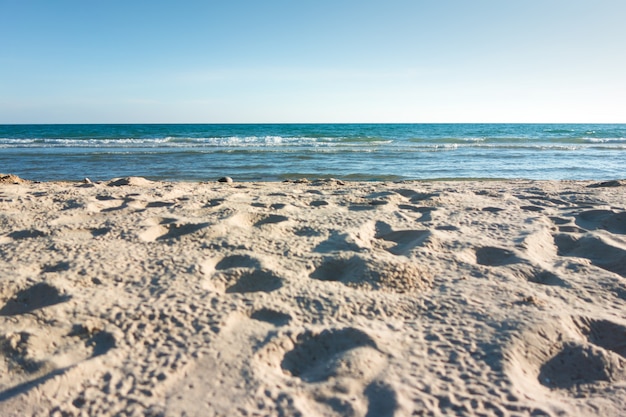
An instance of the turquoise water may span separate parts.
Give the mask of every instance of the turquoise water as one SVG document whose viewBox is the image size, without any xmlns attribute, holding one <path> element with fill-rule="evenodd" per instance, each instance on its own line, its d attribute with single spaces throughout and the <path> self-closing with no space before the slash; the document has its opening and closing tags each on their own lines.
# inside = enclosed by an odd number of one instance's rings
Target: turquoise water
<svg viewBox="0 0 626 417">
<path fill-rule="evenodd" d="M 275 180 L 328 177 L 357 180 L 445 179 L 460 178 L 592 179 L 597 180 L 626 178 L 626 124 L 301 124 L 165 125 L 133 124 L 129 125 L 0 125 L 0 173 L 11 173 L 31 180 L 81 180 L 87 176 L 94 181 L 126 176 L 140 176 L 155 180 L 202 181 L 228 176 L 240 181 Z"/>
</svg>

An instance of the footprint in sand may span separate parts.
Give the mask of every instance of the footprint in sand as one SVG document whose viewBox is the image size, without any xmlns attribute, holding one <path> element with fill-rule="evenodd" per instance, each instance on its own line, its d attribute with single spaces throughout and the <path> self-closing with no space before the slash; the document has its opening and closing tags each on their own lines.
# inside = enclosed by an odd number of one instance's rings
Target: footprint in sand
<svg viewBox="0 0 626 417">
<path fill-rule="evenodd" d="M 415 220 L 424 223 L 432 221 L 432 213 L 436 211 L 437 209 L 433 207 L 419 206 L 412 205 L 406 204 L 399 204 L 398 207 L 401 210 L 409 211 L 415 213 L 419 213 L 420 217 Z"/>
<path fill-rule="evenodd" d="M 584 229 L 591 230 L 603 229 L 615 234 L 626 234 L 626 212 L 615 212 L 611 210 L 589 210 L 579 213 L 576 217 L 575 223 Z"/>
<path fill-rule="evenodd" d="M 407 255 L 414 247 L 425 246 L 432 243 L 433 239 L 432 234 L 429 230 L 403 230 L 395 231 L 387 224 L 380 221 L 376 223 L 376 233 L 375 238 L 396 245 L 386 248 L 387 251 L 395 255 Z"/>
<path fill-rule="evenodd" d="M 44 282 L 41 282 L 19 291 L 11 298 L 7 301 L 0 311 L 0 316 L 13 316 L 28 313 L 46 307 L 62 303 L 70 299 L 71 296 L 64 294 L 55 287 Z"/>
<path fill-rule="evenodd" d="M 348 254 L 331 255 L 322 259 L 314 271 L 310 274 L 310 278 L 322 281 L 335 281 L 351 287 L 369 290 L 380 290 L 401 293 L 421 291 L 431 286 L 431 277 L 418 265 L 410 261 L 387 260 L 370 258 L 357 254 Z"/>
<path fill-rule="evenodd" d="M 556 225 L 559 226 L 568 224 L 572 222 L 573 220 L 573 218 L 563 217 L 553 216 L 549 216 L 551 217 L 547 217 Z"/>
<path fill-rule="evenodd" d="M 368 400 L 368 409 L 365 417 L 391 417 L 395 416 L 398 409 L 399 408 L 397 394 L 395 389 L 386 383 L 379 381 L 374 381 L 365 389 L 364 393 Z"/>
<path fill-rule="evenodd" d="M 291 375 L 309 383 L 327 381 L 331 378 L 348 377 L 360 379 L 370 377 L 380 369 L 385 356 L 378 351 L 375 341 L 364 332 L 354 328 L 324 330 L 320 333 L 308 332 L 298 335 L 293 349 L 285 353 L 280 365 L 282 369 L 286 371 Z"/>
<path fill-rule="evenodd" d="M 151 242 L 159 240 L 176 239 L 186 235 L 192 234 L 210 226 L 212 223 L 185 223 L 181 222 L 177 219 L 167 218 L 155 218 L 149 220 L 148 223 L 153 225 L 138 235 L 140 239 L 147 242 Z"/>
<path fill-rule="evenodd" d="M 395 245 L 387 249 L 388 252 L 397 255 L 407 255 L 413 248 L 426 245 L 431 237 L 431 232 L 428 230 L 398 230 L 398 231 L 377 235 L 376 237 L 385 241 L 395 243 Z"/>
<path fill-rule="evenodd" d="M 211 199 L 207 201 L 203 207 L 206 208 L 210 208 L 217 207 L 223 204 L 226 200 L 227 199 L 221 198 L 214 198 L 216 199 Z"/>
<path fill-rule="evenodd" d="M 476 261 L 478 264 L 488 266 L 503 266 L 518 263 L 522 261 L 513 251 L 502 248 L 490 246 L 475 248 Z"/>
<path fill-rule="evenodd" d="M 333 253 L 339 251 L 346 251 L 359 252 L 364 250 L 359 239 L 354 236 L 350 233 L 345 233 L 335 230 L 331 230 L 327 239 L 321 242 L 314 247 L 313 251 L 320 253 Z M 310 231 L 310 229 L 303 228 L 295 232 L 301 236 L 303 231 Z M 319 236 L 319 230 L 309 235 L 314 236 L 316 232 Z"/>
<path fill-rule="evenodd" d="M 145 208 L 147 209 L 150 208 L 157 208 L 170 207 L 175 205 L 177 203 L 172 202 L 160 201 L 154 201 L 146 204 Z"/>
<path fill-rule="evenodd" d="M 364 259 L 355 255 L 350 257 L 344 256 L 333 256 L 325 258 L 310 275 L 311 278 L 323 281 L 331 281 L 347 283 L 357 280 L 368 272 L 367 270 L 367 266 Z"/>
<path fill-rule="evenodd" d="M 293 337 L 273 340 L 257 354 L 257 361 L 267 365 L 271 374 L 276 376 L 277 387 L 285 383 L 299 398 L 299 404 L 308 403 L 305 408 L 317 411 L 324 415 L 357 415 L 386 417 L 395 415 L 399 408 L 396 390 L 386 383 L 378 379 L 385 366 L 387 359 L 385 354 L 378 347 L 376 341 L 365 332 L 355 327 L 326 329 L 321 331 L 306 331 Z"/>
<path fill-rule="evenodd" d="M 259 321 L 268 323 L 277 326 L 284 326 L 289 324 L 292 320 L 292 316 L 286 313 L 271 309 L 267 308 L 262 308 L 254 311 L 249 317 L 253 319 Z"/>
<path fill-rule="evenodd" d="M 166 226 L 166 233 L 162 235 L 157 238 L 159 240 L 172 239 L 176 239 L 186 235 L 192 234 L 198 231 L 208 227 L 212 224 L 208 223 L 174 223 Z"/>
<path fill-rule="evenodd" d="M 212 288 L 221 292 L 234 293 L 271 292 L 277 290 L 283 286 L 283 279 L 276 273 L 270 269 L 264 268 L 260 260 L 249 255 L 250 254 L 241 253 L 224 257 L 215 263 L 216 260 L 209 261 L 202 267 L 204 272 L 211 277 Z"/>
<path fill-rule="evenodd" d="M 45 383 L 56 376 L 64 374 L 88 360 L 105 354 L 116 346 L 116 340 L 113 334 L 103 330 L 90 322 L 76 325 L 69 332 L 64 328 L 51 325 L 5 334 L 0 334 L 0 402 L 34 389 Z"/>
<path fill-rule="evenodd" d="M 238 212 L 225 219 L 225 224 L 229 226 L 234 226 L 240 228 L 245 228 L 252 227 L 261 228 L 267 225 L 273 225 L 285 222 L 289 220 L 286 216 L 274 214 L 267 215 L 267 214 L 244 213 Z"/>
<path fill-rule="evenodd" d="M 260 227 L 264 225 L 281 223 L 286 221 L 290 219 L 289 218 L 285 216 L 272 214 L 267 216 L 262 216 L 254 223 L 254 227 Z"/>
<path fill-rule="evenodd" d="M 42 273 L 52 273 L 69 271 L 71 268 L 71 263 L 66 261 L 61 261 L 56 263 L 44 265 L 41 270 Z"/>
<path fill-rule="evenodd" d="M 271 292 L 277 290 L 283 286 L 282 279 L 272 271 L 263 269 L 240 269 L 224 274 L 227 283 L 225 293 L 242 293 L 265 292 Z"/>
<path fill-rule="evenodd" d="M 498 213 L 505 210 L 505 209 L 497 207 L 493 207 L 489 206 L 481 209 L 482 211 L 492 213 Z"/>
<path fill-rule="evenodd" d="M 406 188 L 402 188 L 398 189 L 393 189 L 392 192 L 401 195 L 402 197 L 409 198 L 409 199 L 421 193 L 415 190 Z"/>
<path fill-rule="evenodd" d="M 103 208 L 99 211 L 103 213 L 110 213 L 123 210 L 130 209 L 140 210 L 145 209 L 145 203 L 136 200 L 130 196 L 126 196 L 121 200 L 111 200 L 106 202 L 107 207 Z M 92 209 L 95 207 L 91 204 L 90 208 Z M 112 205 L 115 201 L 118 205 Z"/>
<path fill-rule="evenodd" d="M 626 377 L 624 366 L 624 360 L 611 354 L 605 350 L 592 345 L 583 345 L 573 342 L 563 344 L 560 352 L 544 363 L 540 368 L 538 379 L 545 387 L 567 390 L 571 390 L 583 385 L 591 385 L 598 382 L 612 382 L 623 381 Z"/>
<path fill-rule="evenodd" d="M 324 200 L 315 200 L 313 201 L 312 201 L 308 204 L 312 207 L 319 207 L 328 206 L 329 204 L 330 203 Z"/>
<path fill-rule="evenodd" d="M 507 370 L 514 383 L 524 390 L 531 390 L 538 385 L 554 390 L 567 397 L 593 399 L 595 393 L 604 398 L 602 392 L 614 388 L 616 384 L 624 384 L 626 380 L 626 326 L 608 320 L 581 317 L 568 319 L 548 321 L 526 330 L 513 345 L 509 347 L 505 355 L 508 359 Z"/>
<path fill-rule="evenodd" d="M 125 202 L 124 197 L 121 197 L 109 195 L 96 195 L 85 207 L 88 212 L 95 213 L 101 213 L 112 212 L 125 207 Z"/>
<path fill-rule="evenodd" d="M 36 229 L 27 229 L 25 230 L 21 230 L 12 232 L 8 234 L 8 238 L 9 237 L 15 240 L 33 239 L 46 236 L 46 233 Z"/>
<path fill-rule="evenodd" d="M 223 258 L 215 265 L 215 269 L 220 270 L 224 270 L 228 269 L 241 267 L 246 268 L 261 268 L 261 261 L 247 254 L 234 254 Z"/>
<path fill-rule="evenodd" d="M 90 358 L 105 354 L 112 349 L 116 347 L 117 344 L 115 336 L 111 333 L 102 329 L 101 327 L 90 322 L 86 323 L 82 323 L 73 325 L 72 329 L 68 336 L 77 337 L 84 341 L 85 345 L 91 348 Z"/>
<path fill-rule="evenodd" d="M 554 241 L 558 249 L 558 255 L 561 256 L 585 258 L 591 261 L 592 264 L 596 266 L 626 278 L 626 250 L 607 242 L 604 238 L 596 236 L 585 236 L 579 237 L 563 233 L 554 236 Z"/>
<path fill-rule="evenodd" d="M 557 286 L 565 288 L 569 288 L 572 286 L 567 282 L 554 273 L 549 271 L 526 264 L 521 264 L 513 268 L 512 268 L 517 275 L 533 283 L 549 286 Z"/>
<path fill-rule="evenodd" d="M 564 233 L 583 233 L 587 232 L 587 230 L 579 227 L 572 224 L 574 222 L 574 218 L 553 216 L 548 218 L 554 223 L 554 225 L 557 227 L 559 232 Z"/>
<path fill-rule="evenodd" d="M 83 361 L 106 353 L 116 345 L 115 337 L 100 326 L 90 321 L 74 325 L 70 331 L 55 321 L 45 321 L 20 331 L 0 335 L 0 354 L 3 358 L 0 362 L 0 402 L 38 386 L 54 376 L 62 374 Z M 50 284 L 41 282 L 19 291 L 7 301 L 0 311 L 0 316 L 19 316 L 68 301 L 71 297 Z M 61 262 L 47 267 L 43 272 L 58 272 L 70 267 L 68 263 Z"/>
<path fill-rule="evenodd" d="M 59 237 L 70 238 L 78 240 L 89 240 L 93 238 L 97 238 L 105 235 L 109 233 L 112 229 L 107 227 L 99 228 L 80 228 L 62 227 L 54 232 L 54 237 Z"/>
<path fill-rule="evenodd" d="M 353 212 L 364 211 L 373 210 L 376 208 L 376 204 L 364 203 L 351 203 L 348 208 L 349 211 L 355 211 Z"/>
<path fill-rule="evenodd" d="M 491 246 L 475 248 L 476 263 L 485 266 L 494 267 L 507 266 L 514 275 L 533 283 L 544 285 L 551 286 L 569 287 L 569 284 L 554 273 L 532 264 L 527 260 L 520 257 L 512 250 Z M 549 255 L 551 251 L 542 239 L 538 239 L 531 234 L 524 242 L 521 246 L 527 252 L 526 255 L 538 258 Z"/>
<path fill-rule="evenodd" d="M 579 384 L 594 383 L 598 381 L 614 382 L 619 381 L 626 381 L 626 327 L 607 320 L 594 320 L 586 318 L 582 318 L 576 321 L 582 333 L 587 338 L 587 345 L 566 344 L 561 352 L 542 366 L 539 379 L 549 385 L 567 389 Z"/>
<path fill-rule="evenodd" d="M 38 346 L 42 344 L 37 335 L 27 331 L 21 331 L 4 335 L 0 337 L 0 352 L 7 367 L 15 372 L 30 374 L 36 373 L 45 367 L 45 361 L 38 357 L 36 350 Z M 7 374 L 8 369 L 3 369 L 3 376 Z"/>
<path fill-rule="evenodd" d="M 428 200 L 430 200 L 441 195 L 440 193 L 422 193 L 418 192 L 409 197 L 411 198 L 410 199 L 411 203 L 415 203 L 422 202 Z"/>
</svg>

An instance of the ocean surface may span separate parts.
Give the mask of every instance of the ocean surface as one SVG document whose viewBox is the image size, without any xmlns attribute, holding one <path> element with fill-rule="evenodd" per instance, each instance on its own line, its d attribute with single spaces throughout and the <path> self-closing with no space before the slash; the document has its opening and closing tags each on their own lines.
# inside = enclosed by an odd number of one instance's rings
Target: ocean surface
<svg viewBox="0 0 626 417">
<path fill-rule="evenodd" d="M 95 181 L 127 176 L 140 176 L 155 180 L 182 181 L 210 181 L 228 175 L 237 181 L 276 181 L 306 177 L 310 179 L 331 177 L 349 180 L 454 179 L 583 179 L 602 180 L 626 178 L 626 124 L 223 124 L 155 124 L 95 125 L 0 125 L 0 173 L 17 175 L 30 180 L 62 180 L 79 181 L 87 177 Z"/>
</svg>

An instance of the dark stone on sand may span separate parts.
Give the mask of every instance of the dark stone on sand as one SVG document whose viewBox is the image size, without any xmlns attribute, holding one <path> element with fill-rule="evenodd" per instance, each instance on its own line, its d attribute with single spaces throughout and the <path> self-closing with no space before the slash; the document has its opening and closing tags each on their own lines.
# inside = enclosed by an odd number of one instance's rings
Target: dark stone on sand
<svg viewBox="0 0 626 417">
<path fill-rule="evenodd" d="M 618 187 L 626 185 L 626 183 L 622 181 L 618 180 L 613 180 L 609 181 L 606 181 L 598 183 L 591 184 L 587 187 L 592 188 Z"/>
</svg>

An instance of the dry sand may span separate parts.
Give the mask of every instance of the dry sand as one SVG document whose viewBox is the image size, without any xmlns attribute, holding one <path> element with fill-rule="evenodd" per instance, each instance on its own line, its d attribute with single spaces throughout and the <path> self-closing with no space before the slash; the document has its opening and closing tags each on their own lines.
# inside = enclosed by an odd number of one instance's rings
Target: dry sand
<svg viewBox="0 0 626 417">
<path fill-rule="evenodd" d="M 343 183 L 336 180 L 282 183 L 156 183 L 135 177 L 100 183 L 30 183 L 13 176 L 0 179 L 0 416 L 237 416 L 407 416 L 411 415 L 520 416 L 623 415 L 626 405 L 626 183 L 505 181 L 369 183 Z"/>
</svg>

